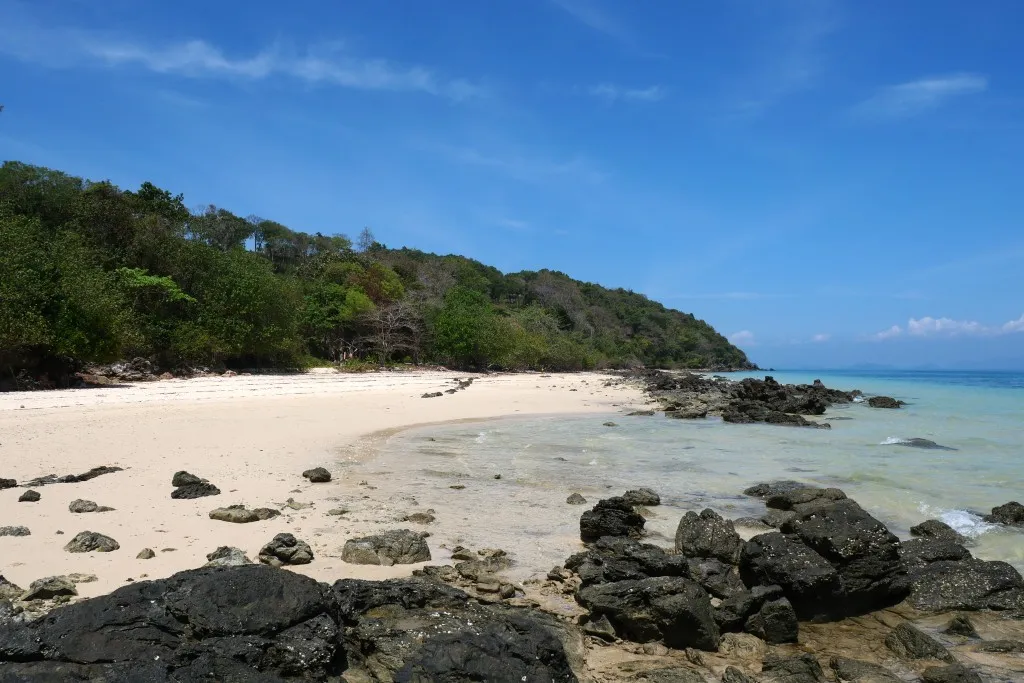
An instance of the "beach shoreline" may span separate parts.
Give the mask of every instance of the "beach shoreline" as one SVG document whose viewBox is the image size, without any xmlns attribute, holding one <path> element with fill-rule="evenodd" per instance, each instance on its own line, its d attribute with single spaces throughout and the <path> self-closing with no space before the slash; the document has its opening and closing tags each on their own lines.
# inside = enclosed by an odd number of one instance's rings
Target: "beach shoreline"
<svg viewBox="0 0 1024 683">
<path fill-rule="evenodd" d="M 445 390 L 471 374 L 439 371 L 404 372 L 351 375 L 315 373 L 295 376 L 238 376 L 166 381 L 67 391 L 0 394 L 0 477 L 17 479 L 19 487 L 0 491 L 0 518 L 3 526 L 27 526 L 30 536 L 0 538 L 5 561 L 0 573 L 22 587 L 41 577 L 77 573 L 94 575 L 97 580 L 77 585 L 82 598 L 102 594 L 135 580 L 159 578 L 205 564 L 206 554 L 224 545 L 242 548 L 251 559 L 278 533 L 289 532 L 311 544 L 315 560 L 295 569 L 325 582 L 347 577 L 374 579 L 408 575 L 420 565 L 388 567 L 346 564 L 339 559 L 344 541 L 383 527 L 416 527 L 398 522 L 390 510 L 329 517 L 328 510 L 349 506 L 373 489 L 346 473 L 345 462 L 368 457 L 381 440 L 401 431 L 464 420 L 563 414 L 609 413 L 645 406 L 646 398 L 637 390 L 598 373 L 477 375 L 468 389 L 429 399 L 421 395 Z M 124 468 L 88 481 L 38 486 L 39 502 L 19 502 L 24 482 L 39 476 L 79 474 L 99 465 Z M 222 494 L 191 500 L 171 500 L 171 475 L 185 469 L 221 488 Z M 208 518 L 209 510 L 234 504 L 282 509 L 281 517 L 238 525 Z M 62 548 L 73 537 L 85 529 L 113 537 L 121 546 L 114 552 L 69 553 Z M 70 513 L 68 505 L 79 498 L 116 508 L 111 512 Z M 322 465 L 335 475 L 329 484 L 310 484 L 301 472 Z M 289 498 L 312 507 L 296 510 L 285 506 Z M 156 552 L 153 559 L 135 559 L 145 547 Z M 396 500 L 391 508 L 414 508 L 415 502 Z M 446 554 L 432 545 L 436 561 Z"/>
</svg>

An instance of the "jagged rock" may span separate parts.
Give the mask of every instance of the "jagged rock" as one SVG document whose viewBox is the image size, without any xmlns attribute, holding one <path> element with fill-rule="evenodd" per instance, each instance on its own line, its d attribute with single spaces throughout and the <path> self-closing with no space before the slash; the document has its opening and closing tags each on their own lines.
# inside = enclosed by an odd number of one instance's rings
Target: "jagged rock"
<svg viewBox="0 0 1024 683">
<path fill-rule="evenodd" d="M 951 662 L 955 661 L 948 649 L 936 640 L 908 622 L 904 622 L 891 631 L 884 641 L 886 646 L 898 656 L 905 659 L 934 659 Z"/>
<path fill-rule="evenodd" d="M 312 483 L 323 483 L 330 482 L 332 477 L 329 471 L 322 467 L 317 467 L 312 469 L 307 470 L 302 473 L 302 476 L 307 479 Z"/>
<path fill-rule="evenodd" d="M 632 539 L 617 537 L 603 537 L 593 544 L 591 548 L 568 558 L 564 567 L 579 575 L 583 586 L 627 580 L 637 580 L 657 576 L 689 576 L 690 569 L 685 558 L 667 553 L 657 546 L 641 543 Z"/>
<path fill-rule="evenodd" d="M 606 616 L 620 637 L 640 643 L 663 640 L 667 646 L 680 649 L 690 647 L 712 651 L 718 648 L 719 631 L 713 617 L 710 599 L 701 587 L 691 580 L 679 577 L 657 577 L 636 581 L 623 581 L 588 586 L 577 591 L 577 600 L 590 611 L 592 617 Z"/>
<path fill-rule="evenodd" d="M 824 674 L 816 658 L 810 654 L 803 654 L 798 656 L 788 657 L 776 655 L 770 655 L 764 660 L 760 679 L 761 683 L 821 683 L 825 681 Z"/>
<path fill-rule="evenodd" d="M 950 621 L 944 631 L 947 634 L 961 636 L 976 639 L 980 637 L 974 625 L 967 615 L 956 615 Z"/>
<path fill-rule="evenodd" d="M 68 475 L 58 476 L 53 474 L 40 477 L 31 480 L 25 484 L 26 486 L 35 487 L 59 483 L 78 483 L 90 480 L 102 475 L 116 472 L 123 471 L 123 468 L 114 466 L 99 466 L 77 475 Z"/>
<path fill-rule="evenodd" d="M 273 566 L 309 564 L 313 558 L 313 552 L 308 544 L 289 533 L 276 534 L 273 540 L 260 550 L 258 558 L 260 563 Z"/>
<path fill-rule="evenodd" d="M 713 596 L 722 599 L 727 598 L 746 589 L 735 566 L 724 563 L 714 558 L 687 558 L 686 563 L 689 569 L 689 576 Z"/>
<path fill-rule="evenodd" d="M 37 492 L 33 490 L 26 490 L 18 499 L 19 502 L 37 502 L 41 499 L 41 495 Z"/>
<path fill-rule="evenodd" d="M 199 484 L 207 480 L 201 478 L 186 471 L 177 471 L 172 477 L 172 486 L 179 487 L 190 485 Z"/>
<path fill-rule="evenodd" d="M 234 547 L 224 546 L 220 546 L 214 551 L 206 555 L 207 561 L 204 567 L 233 567 L 253 564 L 252 560 L 249 559 L 242 550 Z"/>
<path fill-rule="evenodd" d="M 752 497 L 767 498 L 792 491 L 808 488 L 809 484 L 792 480 L 779 480 L 781 481 L 765 482 L 756 484 L 744 490 L 744 494 Z"/>
<path fill-rule="evenodd" d="M 113 511 L 114 508 L 99 505 L 93 501 L 80 499 L 76 499 L 69 504 L 69 511 L 73 513 L 83 513 L 102 512 Z"/>
<path fill-rule="evenodd" d="M 17 481 L 14 479 L 0 478 L 0 490 L 8 489 L 17 487 Z"/>
<path fill-rule="evenodd" d="M 797 642 L 799 625 L 796 614 L 787 598 L 782 597 L 775 600 L 764 602 L 760 609 L 747 619 L 744 630 L 771 644 L 778 644 L 792 642 Z"/>
<path fill-rule="evenodd" d="M 841 657 L 832 657 L 830 663 L 831 667 L 840 681 L 852 683 L 903 683 L 902 679 L 880 665 L 863 661 Z"/>
<path fill-rule="evenodd" d="M 934 562 L 914 571 L 909 577 L 910 593 L 908 600 L 911 605 L 923 611 L 938 612 L 954 610 L 1024 610 L 1024 580 L 1016 569 L 1004 562 L 970 559 L 959 561 L 942 561 Z"/>
<path fill-rule="evenodd" d="M 833 616 L 841 597 L 842 585 L 839 574 L 827 560 L 802 543 L 796 536 L 773 532 L 756 536 L 742 546 L 739 568 L 744 583 L 749 586 L 765 586 L 776 585 L 780 587 L 801 619 L 809 619 Z"/>
<path fill-rule="evenodd" d="M 217 486 L 205 481 L 198 483 L 181 485 L 170 494 L 173 499 L 193 499 L 210 496 L 219 495 L 221 492 Z"/>
<path fill-rule="evenodd" d="M 986 516 L 985 520 L 991 523 L 999 523 L 1012 526 L 1024 526 L 1024 505 L 1014 501 L 1012 501 L 1003 505 L 992 508 L 991 514 Z"/>
<path fill-rule="evenodd" d="M 959 664 L 953 664 L 948 666 L 936 667 L 930 667 L 924 670 L 922 674 L 922 679 L 923 683 L 984 683 L 984 681 L 978 673 L 974 672 Z"/>
<path fill-rule="evenodd" d="M 941 538 L 925 537 L 902 542 L 900 546 L 900 555 L 911 572 L 931 563 L 941 561 L 957 561 L 971 559 L 972 555 L 967 549 L 958 543 Z"/>
<path fill-rule="evenodd" d="M 803 543 L 831 564 L 841 580 L 842 600 L 833 606 L 834 616 L 847 616 L 860 614 L 893 605 L 903 600 L 907 593 L 906 568 L 900 556 L 900 542 L 884 525 L 865 511 L 853 500 L 842 499 L 829 502 L 817 502 L 798 505 L 797 516 L 783 525 L 782 532 L 796 534 Z"/>
<path fill-rule="evenodd" d="M 25 591 L 20 587 L 6 579 L 3 575 L 0 575 L 0 601 L 7 600 L 18 600 Z"/>
<path fill-rule="evenodd" d="M 675 551 L 687 557 L 715 558 L 725 563 L 734 564 L 738 559 L 742 541 L 736 532 L 732 522 L 723 518 L 711 509 L 705 509 L 699 515 L 692 511 L 685 514 L 678 524 L 675 536 Z"/>
<path fill-rule="evenodd" d="M 583 513 L 580 520 L 580 537 L 585 542 L 592 542 L 606 536 L 639 537 L 645 524 L 645 519 L 634 511 L 631 505 L 621 497 L 613 497 L 608 499 L 601 500 L 590 510 Z"/>
<path fill-rule="evenodd" d="M 342 556 L 343 561 L 355 564 L 374 564 L 388 566 L 396 564 L 410 564 L 431 560 L 429 548 L 422 534 L 406 529 L 386 531 L 380 534 L 348 540 L 343 547 Z"/>
<path fill-rule="evenodd" d="M 765 504 L 769 508 L 787 511 L 795 511 L 799 512 L 809 508 L 805 507 L 846 499 L 846 495 L 842 490 L 835 488 L 806 487 L 798 489 L 776 493 L 767 497 Z"/>
<path fill-rule="evenodd" d="M 59 596 L 77 596 L 78 592 L 74 583 L 65 576 L 52 576 L 33 581 L 20 599 L 24 601 L 35 600 L 45 600 L 52 599 Z"/>
<path fill-rule="evenodd" d="M 874 396 L 867 399 L 868 405 L 873 408 L 897 409 L 906 404 L 902 401 L 885 396 Z"/>
<path fill-rule="evenodd" d="M 572 493 L 566 498 L 566 503 L 572 505 L 579 505 L 586 504 L 586 500 L 581 494 L 577 493 Z"/>
<path fill-rule="evenodd" d="M 114 539 L 99 533 L 87 531 L 83 531 L 78 534 L 63 547 L 65 551 L 74 553 L 93 552 L 109 552 L 118 550 L 120 546 Z"/>
<path fill-rule="evenodd" d="M 775 601 L 784 598 L 782 589 L 778 586 L 756 586 L 748 590 L 737 591 L 725 599 L 715 608 L 714 617 L 722 632 L 733 632 L 742 630 L 750 617 L 758 613 L 766 602 Z"/>
<path fill-rule="evenodd" d="M 968 539 L 940 520 L 931 519 L 911 527 L 910 532 L 912 536 L 939 540 L 964 545 L 969 543 Z"/>
<path fill-rule="evenodd" d="M 0 537 L 9 536 L 17 537 L 18 536 L 27 536 L 32 534 L 26 526 L 5 526 L 0 528 Z"/>
<path fill-rule="evenodd" d="M 153 559 L 156 555 L 154 551 L 150 548 L 144 548 L 137 554 L 136 559 L 142 559 L 144 560 L 149 559 Z"/>
<path fill-rule="evenodd" d="M 629 505 L 636 506 L 655 506 L 660 505 L 661 501 L 659 494 L 649 488 L 644 487 L 626 491 L 622 497 Z"/>
<path fill-rule="evenodd" d="M 247 509 L 244 505 L 232 505 L 227 507 L 215 509 L 209 512 L 209 518 L 214 520 L 235 523 L 248 523 L 270 519 L 281 515 L 280 511 L 269 508 L 259 508 L 251 510 Z"/>
</svg>

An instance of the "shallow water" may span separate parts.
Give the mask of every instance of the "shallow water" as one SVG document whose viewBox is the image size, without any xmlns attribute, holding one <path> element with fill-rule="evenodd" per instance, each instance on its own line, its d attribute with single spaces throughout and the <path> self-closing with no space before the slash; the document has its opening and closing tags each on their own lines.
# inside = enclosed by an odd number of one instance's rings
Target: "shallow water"
<svg viewBox="0 0 1024 683">
<path fill-rule="evenodd" d="M 587 506 L 569 506 L 563 501 L 570 492 L 579 491 L 590 501 L 644 485 L 660 492 L 664 505 L 651 509 L 648 524 L 654 543 L 669 544 L 681 513 L 710 506 L 731 517 L 761 515 L 764 504 L 741 494 L 744 488 L 759 481 L 789 478 L 842 488 L 901 537 L 907 537 L 909 526 L 935 516 L 975 539 L 974 555 L 987 559 L 1004 559 L 1024 570 L 1024 533 L 985 524 L 977 514 L 1010 500 L 1024 500 L 1024 376 L 996 373 L 818 374 L 771 372 L 781 382 L 808 382 L 820 377 L 827 386 L 892 396 L 909 403 L 901 410 L 872 409 L 862 403 L 831 408 L 825 416 L 832 425 L 831 431 L 760 425 L 730 425 L 714 419 L 688 421 L 619 415 L 527 418 L 437 426 L 407 431 L 391 437 L 368 467 L 387 475 L 387 488 L 416 498 L 421 506 L 449 510 L 444 535 L 470 546 L 500 546 L 515 553 L 522 577 L 561 563 L 578 545 L 578 516 Z M 947 449 L 909 447 L 901 442 L 911 438 L 928 439 Z M 603 426 L 611 418 L 617 426 Z"/>
</svg>

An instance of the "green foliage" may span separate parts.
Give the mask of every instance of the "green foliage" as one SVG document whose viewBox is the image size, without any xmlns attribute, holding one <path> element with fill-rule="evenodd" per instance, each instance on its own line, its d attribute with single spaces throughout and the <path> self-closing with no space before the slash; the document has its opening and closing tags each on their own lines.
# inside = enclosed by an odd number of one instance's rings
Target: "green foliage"
<svg viewBox="0 0 1024 683">
<path fill-rule="evenodd" d="M 255 216 L 245 218 L 213 205 L 190 214 L 182 198 L 147 182 L 134 192 L 15 161 L 0 165 L 0 372 L 43 367 L 57 360 L 68 365 L 142 354 L 165 366 L 209 364 L 309 367 L 328 360 L 355 371 L 404 360 L 434 361 L 467 368 L 574 370 L 639 364 L 664 367 L 747 367 L 747 357 L 705 322 L 631 292 L 580 282 L 552 270 L 506 274 L 469 258 L 385 247 L 365 229 L 355 250 L 347 236 L 304 233 Z"/>
</svg>

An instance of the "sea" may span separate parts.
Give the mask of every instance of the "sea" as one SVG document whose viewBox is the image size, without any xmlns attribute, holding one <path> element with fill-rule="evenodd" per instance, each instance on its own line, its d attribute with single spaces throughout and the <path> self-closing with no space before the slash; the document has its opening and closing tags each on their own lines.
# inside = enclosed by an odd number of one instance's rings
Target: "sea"
<svg viewBox="0 0 1024 683">
<path fill-rule="evenodd" d="M 824 416 L 831 430 L 764 425 L 733 425 L 717 419 L 680 420 L 613 413 L 578 416 L 555 415 L 440 425 L 404 431 L 387 439 L 371 467 L 389 473 L 389 487 L 417 498 L 417 504 L 458 511 L 446 523 L 448 541 L 478 546 L 514 548 L 524 576 L 562 563 L 578 536 L 578 518 L 584 508 L 565 504 L 568 494 L 579 491 L 590 503 L 632 488 L 649 487 L 660 493 L 663 505 L 647 510 L 650 541 L 670 546 L 681 514 L 709 507 L 730 518 L 762 516 L 764 503 L 741 493 L 756 482 L 787 479 L 840 488 L 902 538 L 910 538 L 909 527 L 931 518 L 942 520 L 969 538 L 975 557 L 1008 561 L 1024 572 L 1024 531 L 987 523 L 982 517 L 994 507 L 1012 500 L 1024 501 L 1024 372 L 871 371 L 776 371 L 727 374 L 732 379 L 770 375 L 782 383 L 809 383 L 818 378 L 828 387 L 894 397 L 907 403 L 899 410 L 869 408 L 865 402 L 830 407 Z"/>
</svg>

